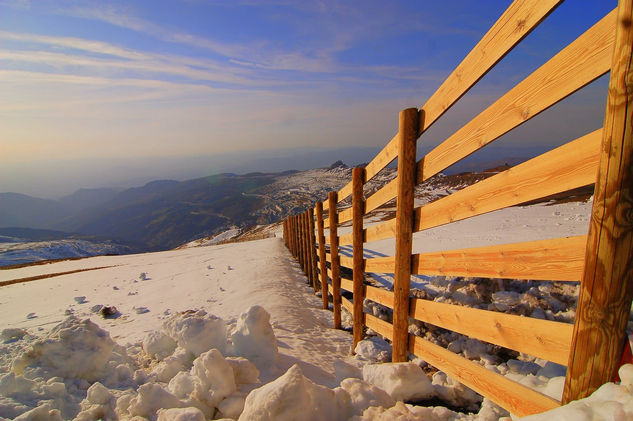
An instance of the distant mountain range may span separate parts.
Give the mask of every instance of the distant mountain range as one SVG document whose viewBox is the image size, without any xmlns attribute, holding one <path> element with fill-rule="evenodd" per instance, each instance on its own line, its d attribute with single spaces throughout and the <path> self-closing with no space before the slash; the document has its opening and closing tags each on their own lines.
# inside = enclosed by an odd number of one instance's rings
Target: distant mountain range
<svg viewBox="0 0 633 421">
<path fill-rule="evenodd" d="M 266 197 L 258 194 L 259 189 L 295 172 L 286 172 L 277 174 L 253 173 L 244 175 L 224 174 L 184 181 L 164 180 L 150 182 L 143 186 L 118 192 L 107 189 L 88 190 L 84 189 L 57 201 L 41 199 L 14 193 L 0 193 L 0 228 L 18 227 L 64 231 L 69 236 L 80 234 L 105 238 L 142 245 L 145 250 L 161 250 L 175 247 L 202 235 L 209 235 L 223 230 L 230 226 L 243 226 L 256 224 L 262 218 L 254 212 L 263 206 Z M 23 231 L 17 237 L 32 239 Z"/>
<path fill-rule="evenodd" d="M 241 175 L 226 173 L 183 181 L 163 180 L 152 181 L 142 186 L 123 190 L 103 188 L 95 189 L 81 189 L 58 200 L 43 199 L 16 193 L 0 193 L 0 228 L 20 228 L 61 231 L 46 240 L 66 238 L 98 238 L 104 241 L 113 241 L 130 247 L 136 251 L 155 251 L 173 248 L 198 238 L 213 235 L 232 228 L 242 228 L 274 222 L 296 211 L 301 211 L 327 196 L 327 192 L 339 189 L 351 179 L 351 169 L 338 162 L 329 168 L 273 173 L 258 172 Z M 500 158 L 516 156 L 515 151 L 503 150 L 495 159 L 492 155 L 468 157 L 461 165 L 447 169 L 447 174 L 486 168 L 506 163 L 513 165 L 526 158 Z M 393 168 L 387 168 L 378 179 L 372 181 L 376 188 L 393 178 Z M 16 236 L 27 241 L 39 241 L 42 231 L 37 234 L 23 230 Z"/>
</svg>

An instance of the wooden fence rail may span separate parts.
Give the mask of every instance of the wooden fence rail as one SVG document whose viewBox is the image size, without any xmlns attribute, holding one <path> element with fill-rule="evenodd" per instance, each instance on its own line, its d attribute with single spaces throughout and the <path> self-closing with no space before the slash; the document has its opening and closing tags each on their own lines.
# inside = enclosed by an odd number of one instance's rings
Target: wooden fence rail
<svg viewBox="0 0 633 421">
<path fill-rule="evenodd" d="M 400 112 L 398 132 L 364 168 L 354 168 L 350 182 L 323 201 L 301 214 L 289 217 L 283 223 L 285 244 L 300 264 L 314 290 L 321 289 L 324 310 L 332 300 L 335 328 L 341 328 L 341 306 L 352 314 L 354 346 L 361 340 L 366 327 L 392 341 L 393 361 L 406 361 L 411 352 L 518 416 L 537 413 L 586 396 L 615 376 L 633 296 L 633 219 L 629 213 L 633 205 L 633 138 L 631 126 L 633 119 L 633 25 L 633 0 L 620 0 L 618 8 L 601 19 L 587 31 L 416 162 L 417 139 L 561 2 L 557 0 L 515 0 L 455 70 L 420 109 L 410 108 Z M 607 105 L 603 127 L 507 170 L 433 202 L 414 208 L 414 187 L 508 132 L 610 71 Z M 588 235 L 412 254 L 414 233 L 595 183 L 595 195 Z M 580 293 L 574 325 L 430 301 L 409 296 L 411 274 L 580 282 Z M 562 403 L 486 369 L 446 349 L 407 332 L 410 318 L 569 367 Z M 397 177 L 369 196 L 364 198 L 363 186 L 397 158 Z M 364 258 L 365 242 L 395 238 L 395 256 Z M 395 198 L 396 206 L 395 218 L 365 228 L 363 219 L 371 212 Z M 373 287 L 364 282 L 366 272 L 394 274 L 393 290 Z M 365 299 L 392 309 L 392 323 L 362 312 Z M 340 224 L 352 221 L 351 233 L 339 234 Z M 338 253 L 340 247 L 352 245 L 352 258 Z M 341 267 L 351 269 L 352 279 L 341 279 Z M 351 195 L 351 207 L 340 209 L 341 203 Z"/>
</svg>

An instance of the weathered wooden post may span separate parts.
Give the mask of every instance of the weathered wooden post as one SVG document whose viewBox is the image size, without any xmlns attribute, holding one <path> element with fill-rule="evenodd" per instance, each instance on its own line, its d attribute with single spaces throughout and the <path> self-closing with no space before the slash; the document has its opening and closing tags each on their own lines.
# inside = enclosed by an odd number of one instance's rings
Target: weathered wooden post
<svg viewBox="0 0 633 421">
<path fill-rule="evenodd" d="M 329 221 L 330 243 L 331 266 L 332 278 L 333 312 L 334 310 L 334 328 L 338 329 L 341 328 L 341 304 L 340 281 L 340 263 L 338 253 L 338 238 L 337 227 L 338 223 L 337 206 L 337 192 L 330 192 L 328 196 L 329 204 Z"/>
<path fill-rule="evenodd" d="M 316 242 L 314 220 L 314 208 L 309 208 L 308 213 L 309 228 L 310 256 L 310 260 L 311 266 L 310 268 L 313 287 L 315 292 L 317 292 L 319 288 L 318 277 L 317 265 Z"/>
<path fill-rule="evenodd" d="M 318 201 L 316 205 L 317 227 L 318 231 L 319 253 L 320 274 L 320 278 L 322 295 L 323 309 L 328 309 L 328 280 L 326 256 L 325 243 L 323 212 L 323 203 Z"/>
<path fill-rule="evenodd" d="M 364 168 L 354 168 L 352 174 L 352 218 L 353 246 L 353 345 L 355 349 L 358 342 L 362 340 L 365 321 L 363 310 L 364 296 L 364 271 L 363 248 L 363 222 L 364 206 L 363 187 L 365 180 L 365 172 Z"/>
<path fill-rule="evenodd" d="M 612 380 L 617 371 L 626 335 L 625 330 L 633 296 L 633 53 L 633 0 L 619 0 L 618 16 L 604 125 L 600 164 L 596 184 L 585 258 L 585 267 L 580 290 L 563 399 L 563 403 L 586 397 L 603 384 Z"/>
<path fill-rule="evenodd" d="M 414 191 L 416 175 L 416 143 L 419 120 L 419 111 L 415 108 L 408 108 L 399 113 L 399 133 L 398 172 L 396 222 L 396 239 L 395 262 L 393 327 L 392 362 L 402 362 L 407 361 L 408 343 L 409 298 L 410 290 L 411 262 L 414 201 Z"/>
</svg>

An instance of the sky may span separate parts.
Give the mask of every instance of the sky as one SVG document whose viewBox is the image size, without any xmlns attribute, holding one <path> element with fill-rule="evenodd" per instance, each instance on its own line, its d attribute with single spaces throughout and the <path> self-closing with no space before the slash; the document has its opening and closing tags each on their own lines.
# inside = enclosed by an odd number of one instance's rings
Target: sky
<svg viewBox="0 0 633 421">
<path fill-rule="evenodd" d="M 509 5 L 510 1 L 327 1 L 183 0 L 161 1 L 0 0 L 0 191 L 12 191 L 44 197 L 56 197 L 82 187 L 122 187 L 156 178 L 183 178 L 215 174 L 238 162 L 256 162 L 258 157 L 293 157 L 293 153 L 360 147 L 382 147 L 397 131 L 397 112 L 408 107 L 420 107 Z M 615 0 L 567 0 L 494 69 L 422 139 L 427 146 L 437 143 L 486 107 L 615 7 Z M 601 127 L 608 81 L 605 76 L 554 108 L 552 115 L 539 117 L 508 137 L 507 144 L 515 147 L 530 143 L 551 146 Z M 289 158 L 285 169 L 293 169 L 293 160 Z"/>
</svg>

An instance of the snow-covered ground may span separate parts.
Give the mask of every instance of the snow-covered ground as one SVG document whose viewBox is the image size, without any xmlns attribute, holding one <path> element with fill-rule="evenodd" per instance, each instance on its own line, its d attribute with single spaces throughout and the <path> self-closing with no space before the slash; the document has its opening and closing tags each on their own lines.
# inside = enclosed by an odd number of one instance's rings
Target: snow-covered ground
<svg viewBox="0 0 633 421">
<path fill-rule="evenodd" d="M 149 254 L 97 257 L 0 271 L 0 282 L 93 268 L 102 268 L 0 287 L 0 419 L 120 419 L 197 420 L 226 417 L 244 420 L 277 420 L 412 419 L 449 420 L 468 419 L 495 420 L 508 414 L 439 372 L 428 378 L 423 360 L 402 364 L 374 364 L 389 358 L 390 345 L 376 337 L 366 339 L 356 349 L 356 357 L 350 357 L 351 334 L 332 328 L 332 313 L 320 309 L 321 299 L 315 295 L 279 237 L 249 242 L 190 248 Z M 480 222 L 441 235 L 472 237 L 484 244 L 534 239 L 501 238 L 491 221 L 525 229 L 525 233 L 541 233 L 545 238 L 586 233 L 589 204 L 570 203 L 556 207 L 540 205 L 501 211 L 484 225 Z M 559 398 L 562 384 L 561 367 L 520 354 L 508 360 L 497 359 L 488 345 L 456 335 L 443 338 L 450 349 L 509 377 Z M 631 419 L 633 415 L 633 366 L 621 369 L 622 385 L 607 384 L 587 400 L 572 405 L 556 415 L 543 415 L 535 419 Z M 448 291 L 460 280 L 437 280 L 427 282 L 429 290 Z M 439 244 L 441 234 L 426 241 L 416 241 L 426 247 L 455 248 L 474 245 Z M 432 407 L 405 405 L 401 401 L 424 403 L 432 399 Z M 563 221 L 559 232 L 549 226 L 554 220 Z M 503 293 L 500 304 L 511 305 Z M 376 251 L 389 254 L 388 245 Z M 445 406 L 463 409 L 457 413 Z"/>
<path fill-rule="evenodd" d="M 28 242 L 0 242 L 0 266 L 4 266 L 44 260 L 60 259 L 111 254 L 123 254 L 130 253 L 129 247 L 107 242 L 97 242 L 74 239 L 64 239 L 59 240 Z"/>
</svg>

